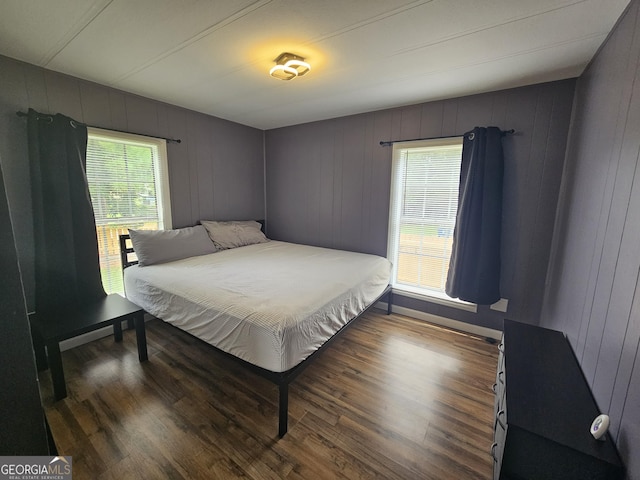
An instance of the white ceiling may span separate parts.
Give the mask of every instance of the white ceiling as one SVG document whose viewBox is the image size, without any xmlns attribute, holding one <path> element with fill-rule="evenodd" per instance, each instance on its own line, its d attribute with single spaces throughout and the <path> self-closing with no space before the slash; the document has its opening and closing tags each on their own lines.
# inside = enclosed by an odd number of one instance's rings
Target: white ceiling
<svg viewBox="0 0 640 480">
<path fill-rule="evenodd" d="M 630 0 L 148 0 L 2 0 L 0 7 L 0 54 L 109 86 L 262 129 L 266 129 L 398 106 L 578 76 L 606 37 Z M 268 76 L 274 59 L 284 50 L 305 57 L 313 70 L 304 77 L 287 82 Z"/>
</svg>

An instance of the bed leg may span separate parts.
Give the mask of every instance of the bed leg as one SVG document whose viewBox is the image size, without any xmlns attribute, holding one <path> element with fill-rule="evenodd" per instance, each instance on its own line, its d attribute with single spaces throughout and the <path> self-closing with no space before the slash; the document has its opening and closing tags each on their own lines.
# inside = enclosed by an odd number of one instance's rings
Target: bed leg
<svg viewBox="0 0 640 480">
<path fill-rule="evenodd" d="M 387 315 L 391 315 L 392 311 L 393 295 L 393 291 L 391 290 L 389 290 L 387 297 Z"/>
<path fill-rule="evenodd" d="M 279 386 L 279 437 L 281 438 L 287 433 L 288 425 L 288 383 L 280 383 Z"/>
</svg>

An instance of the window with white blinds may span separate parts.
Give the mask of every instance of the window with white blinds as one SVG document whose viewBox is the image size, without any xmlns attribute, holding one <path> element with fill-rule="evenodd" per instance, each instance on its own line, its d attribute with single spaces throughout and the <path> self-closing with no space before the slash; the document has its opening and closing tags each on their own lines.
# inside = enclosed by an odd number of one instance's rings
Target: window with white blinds
<svg viewBox="0 0 640 480">
<path fill-rule="evenodd" d="M 388 251 L 388 258 L 393 264 L 393 274 L 392 285 L 394 290 L 441 303 L 460 305 L 464 302 L 446 296 L 445 287 L 451 252 L 457 209 L 463 137 L 442 139 L 397 143 L 393 147 L 393 158 Z"/>
<path fill-rule="evenodd" d="M 160 229 L 171 228 L 166 147 L 166 140 L 92 128 L 88 128 L 87 158 L 86 173 L 95 216 L 102 280 L 106 293 L 124 293 L 119 253 L 119 234 L 128 232 L 128 228 L 141 229 Z"/>
</svg>

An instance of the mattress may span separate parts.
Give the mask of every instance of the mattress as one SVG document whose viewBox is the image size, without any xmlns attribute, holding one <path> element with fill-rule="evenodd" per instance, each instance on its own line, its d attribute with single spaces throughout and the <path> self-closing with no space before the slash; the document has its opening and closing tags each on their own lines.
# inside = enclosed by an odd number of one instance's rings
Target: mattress
<svg viewBox="0 0 640 480">
<path fill-rule="evenodd" d="M 191 334 L 224 351 L 269 371 L 284 372 L 294 367 L 315 351 L 341 328 L 378 298 L 389 284 L 391 265 L 387 259 L 378 256 L 275 241 L 271 241 L 165 263 L 142 267 L 135 265 L 124 269 L 125 296 L 149 313 Z"/>
</svg>

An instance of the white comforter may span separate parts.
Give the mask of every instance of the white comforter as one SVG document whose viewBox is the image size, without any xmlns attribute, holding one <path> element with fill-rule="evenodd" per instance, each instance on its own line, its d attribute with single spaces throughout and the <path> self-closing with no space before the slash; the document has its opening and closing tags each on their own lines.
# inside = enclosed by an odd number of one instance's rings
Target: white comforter
<svg viewBox="0 0 640 480">
<path fill-rule="evenodd" d="M 125 288 L 127 297 L 150 313 L 231 354 L 270 371 L 283 372 L 295 366 L 316 350 L 346 323 L 362 311 L 383 292 L 389 282 L 391 266 L 387 259 L 376 256 L 274 241 L 161 264 L 142 267 L 134 266 L 125 269 Z"/>
</svg>

